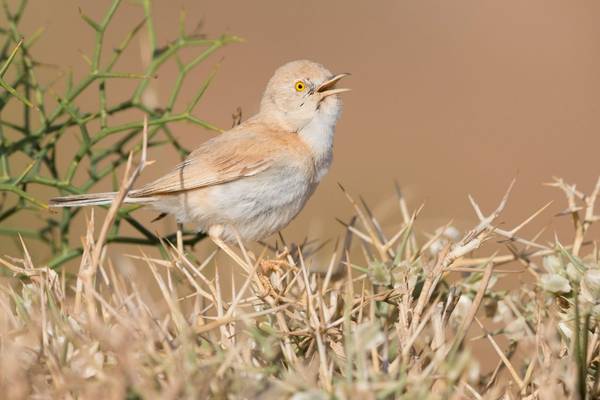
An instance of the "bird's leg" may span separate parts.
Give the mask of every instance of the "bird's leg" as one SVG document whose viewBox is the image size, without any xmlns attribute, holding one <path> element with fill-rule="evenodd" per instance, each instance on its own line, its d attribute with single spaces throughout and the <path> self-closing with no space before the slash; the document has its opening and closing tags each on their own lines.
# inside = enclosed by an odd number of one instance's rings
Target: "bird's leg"
<svg viewBox="0 0 600 400">
<path fill-rule="evenodd" d="M 272 296 L 277 302 L 283 301 L 287 278 L 286 279 L 287 274 L 286 269 L 290 267 L 290 265 L 286 259 L 281 259 L 281 254 L 275 254 L 276 259 L 261 259 L 258 261 L 259 267 L 257 271 L 257 275 L 263 284 L 264 287 L 268 289 L 268 294 Z"/>
<path fill-rule="evenodd" d="M 259 258 L 254 252 L 250 250 L 246 250 L 249 259 L 255 264 L 258 262 L 259 267 L 257 271 L 258 276 L 266 287 L 272 287 L 269 277 L 271 273 L 280 271 L 281 266 L 287 264 L 285 260 L 280 260 L 278 255 L 276 255 L 277 259 L 267 259 Z"/>
<path fill-rule="evenodd" d="M 176 236 L 177 242 L 177 247 L 179 251 L 179 252 L 182 256 L 184 254 L 183 237 L 183 233 L 182 235 L 183 229 L 183 224 L 178 222 L 177 225 L 177 232 Z"/>
<path fill-rule="evenodd" d="M 290 254 L 289 250 L 286 245 L 283 250 L 279 251 L 275 251 L 274 258 L 272 259 L 264 259 L 260 261 L 260 265 L 263 273 L 268 274 L 271 272 L 276 272 L 280 271 L 281 267 L 290 265 L 287 258 Z"/>
<path fill-rule="evenodd" d="M 286 260 L 281 258 L 286 257 L 287 253 L 275 253 L 275 259 L 267 259 L 261 258 L 255 254 L 252 250 L 246 250 L 248 256 L 253 263 L 259 263 L 260 268 L 258 272 L 262 273 L 266 275 L 273 271 L 279 271 L 281 266 L 288 264 Z"/>
<path fill-rule="evenodd" d="M 208 234 L 212 241 L 227 254 L 238 264 L 242 267 L 248 272 L 251 265 L 247 265 L 247 263 L 240 257 L 235 252 L 227 243 L 225 243 L 221 237 L 224 229 L 222 225 L 213 225 L 208 230 Z"/>
<path fill-rule="evenodd" d="M 239 235 L 237 235 L 238 243 L 246 259 L 246 261 L 236 253 L 221 237 L 224 228 L 220 225 L 216 225 L 209 228 L 208 232 L 209 236 L 214 243 L 229 256 L 248 273 L 253 275 L 253 280 L 258 293 L 257 296 L 263 298 L 272 300 L 271 295 L 273 291 L 272 286 L 268 278 L 260 272 L 260 268 L 256 269 L 249 262 L 249 256 L 242 244 Z"/>
<path fill-rule="evenodd" d="M 281 267 L 289 264 L 288 263 L 287 261 L 283 259 L 264 259 L 260 261 L 260 266 L 263 274 L 268 274 L 271 272 L 276 272 L 280 271 Z"/>
</svg>

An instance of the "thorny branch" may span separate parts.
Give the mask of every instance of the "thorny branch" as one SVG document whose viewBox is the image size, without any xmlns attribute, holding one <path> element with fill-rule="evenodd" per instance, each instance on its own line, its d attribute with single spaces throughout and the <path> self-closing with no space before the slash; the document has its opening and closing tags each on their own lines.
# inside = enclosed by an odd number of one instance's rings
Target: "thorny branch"
<svg viewBox="0 0 600 400">
<path fill-rule="evenodd" d="M 200 86 L 189 104 L 181 104 L 181 89 L 189 73 L 225 45 L 241 41 L 238 37 L 226 35 L 213 39 L 201 37 L 195 33 L 187 34 L 184 12 L 180 21 L 179 37 L 161 47 L 157 45 L 150 0 L 142 0 L 143 19 L 132 28 L 112 51 L 107 50 L 110 45 L 105 39 L 115 16 L 122 6 L 122 0 L 113 0 L 102 19 L 97 22 L 80 9 L 81 19 L 96 33 L 92 53 L 83 57 L 89 61 L 89 73 L 76 82 L 72 72 L 60 71 L 58 79 L 48 82 L 38 80 L 39 69 L 45 65 L 35 58 L 34 46 L 42 32 L 24 36 L 19 30 L 19 25 L 25 13 L 27 1 L 21 0 L 13 12 L 5 0 L 3 5 L 7 26 L 0 30 L 0 39 L 4 38 L 4 44 L 0 43 L 0 56 L 4 61 L 0 71 L 0 85 L 5 91 L 0 94 L 0 113 L 15 99 L 24 104 L 21 112 L 4 113 L 0 125 L 0 235 L 15 239 L 18 232 L 10 226 L 24 213 L 37 214 L 41 225 L 34 229 L 22 232 L 30 238 L 35 238 L 48 247 L 54 258 L 48 261 L 48 265 L 54 268 L 81 254 L 83 247 L 72 248 L 69 244 L 70 227 L 81 210 L 75 209 L 63 210 L 60 215 L 47 213 L 45 202 L 37 197 L 42 186 L 54 188 L 61 194 L 76 194 L 91 191 L 101 182 L 126 165 L 129 152 L 139 153 L 140 147 L 133 144 L 143 130 L 140 122 L 115 123 L 112 118 L 117 115 L 132 116 L 141 111 L 148 116 L 148 147 L 171 146 L 182 158 L 188 151 L 176 139 L 171 129 L 173 123 L 185 121 L 205 129 L 220 131 L 213 125 L 193 114 L 215 75 L 211 73 Z M 139 207 L 128 207 L 116 213 L 115 222 L 107 236 L 109 242 L 134 242 L 147 245 L 156 245 L 161 242 L 156 235 L 145 230 L 132 214 Z M 150 83 L 168 60 L 180 60 L 180 68 L 165 108 L 158 108 L 146 101 L 152 90 Z M 134 39 L 148 40 L 149 61 L 142 72 L 123 72 L 114 70 Z M 108 83 L 117 79 L 130 79 L 139 81 L 129 99 L 111 105 Z M 99 99 L 99 108 L 88 112 L 80 108 L 80 96 L 95 91 Z M 182 51 L 188 48 L 202 48 L 201 52 L 187 63 L 182 61 Z M 79 146 L 72 155 L 62 143 L 74 135 L 79 139 Z M 139 232 L 138 237 L 125 237 L 120 232 L 124 222 Z M 203 237 L 187 232 L 184 244 L 193 245 Z M 26 167 L 19 171 L 16 160 L 24 156 L 29 159 Z M 66 170 L 61 170 L 59 159 L 72 158 Z M 64 82 L 65 89 L 61 94 L 56 89 L 58 80 Z M 143 27 L 149 40 L 142 37 Z M 106 140 L 117 136 L 117 141 Z"/>
</svg>

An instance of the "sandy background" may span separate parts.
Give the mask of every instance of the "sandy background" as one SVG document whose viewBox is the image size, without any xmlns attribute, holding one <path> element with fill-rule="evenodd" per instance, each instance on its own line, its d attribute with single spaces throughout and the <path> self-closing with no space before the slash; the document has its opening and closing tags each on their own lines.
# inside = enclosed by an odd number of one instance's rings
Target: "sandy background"
<svg viewBox="0 0 600 400">
<path fill-rule="evenodd" d="M 305 58 L 321 62 L 334 72 L 352 72 L 344 84 L 354 91 L 344 96 L 345 109 L 337 130 L 334 167 L 302 214 L 284 232 L 298 241 L 304 236 L 333 238 L 343 230 L 333 219 L 349 217 L 351 210 L 337 186 L 340 181 L 354 194 L 362 194 L 386 223 L 398 221 L 392 181 L 397 180 L 403 187 L 411 206 L 427 203 L 419 224 L 425 231 L 453 219 L 460 228 L 474 221 L 466 196 L 472 192 L 486 211 L 492 209 L 513 177 L 517 177 L 517 185 L 504 219 L 509 223 L 517 222 L 550 199 L 559 199 L 540 219 L 537 226 L 561 227 L 551 216 L 566 206 L 559 193 L 541 185 L 556 174 L 579 184 L 582 189 L 590 189 L 600 171 L 598 157 L 600 142 L 600 3 L 593 1 L 511 1 L 493 2 L 469 1 L 274 1 L 155 1 L 154 12 L 159 45 L 176 36 L 180 9 L 186 9 L 190 27 L 203 20 L 202 31 L 213 37 L 224 32 L 243 36 L 247 42 L 226 47 L 192 73 L 183 90 L 183 99 L 189 99 L 215 63 L 223 62 L 216 79 L 195 114 L 221 127 L 231 126 L 231 115 L 239 105 L 246 117 L 256 112 L 264 85 L 276 67 L 292 59 Z M 72 66 L 77 76 L 87 68 L 79 53 L 91 49 L 94 34 L 78 15 L 78 7 L 98 20 L 108 6 L 109 1 L 33 0 L 22 25 L 25 34 L 46 25 L 46 33 L 33 50 L 37 57 L 53 65 Z M 106 43 L 116 45 L 130 27 L 142 19 L 141 7 L 126 2 L 115 19 Z M 190 148 L 213 135 L 182 123 L 171 127 Z M 153 82 L 162 103 L 166 101 L 177 70 L 172 64 Z M 117 70 L 140 72 L 140 43 L 137 39 Z M 178 160 L 161 155 L 159 162 L 144 172 L 143 182 L 155 178 Z M 110 88 L 109 101 L 117 101 L 130 87 L 127 83 Z M 97 99 L 90 95 L 89 106 L 93 107 Z"/>
</svg>

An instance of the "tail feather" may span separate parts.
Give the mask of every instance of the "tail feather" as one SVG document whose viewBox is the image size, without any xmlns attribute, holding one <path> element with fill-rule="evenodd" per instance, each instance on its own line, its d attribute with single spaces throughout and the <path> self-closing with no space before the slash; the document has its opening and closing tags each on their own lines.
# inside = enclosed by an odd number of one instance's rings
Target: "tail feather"
<svg viewBox="0 0 600 400">
<path fill-rule="evenodd" d="M 90 206 L 111 204 L 116 196 L 117 192 L 106 192 L 102 193 L 98 193 L 75 195 L 60 197 L 56 197 L 49 200 L 49 206 L 55 208 Z M 123 203 L 147 203 L 150 198 L 144 198 L 126 197 Z"/>
</svg>

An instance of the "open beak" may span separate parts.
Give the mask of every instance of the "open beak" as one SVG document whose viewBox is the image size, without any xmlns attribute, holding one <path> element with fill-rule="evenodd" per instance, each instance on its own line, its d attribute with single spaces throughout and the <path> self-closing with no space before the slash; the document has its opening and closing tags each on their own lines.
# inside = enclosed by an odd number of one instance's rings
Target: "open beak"
<svg viewBox="0 0 600 400">
<path fill-rule="evenodd" d="M 341 73 L 322 83 L 316 90 L 316 92 L 320 93 L 322 98 L 324 98 L 328 96 L 350 91 L 352 89 L 344 88 L 335 88 L 338 81 L 345 77 L 351 75 L 348 73 Z"/>
</svg>

